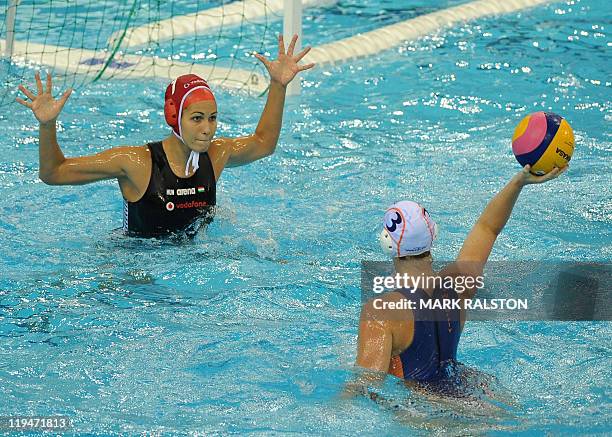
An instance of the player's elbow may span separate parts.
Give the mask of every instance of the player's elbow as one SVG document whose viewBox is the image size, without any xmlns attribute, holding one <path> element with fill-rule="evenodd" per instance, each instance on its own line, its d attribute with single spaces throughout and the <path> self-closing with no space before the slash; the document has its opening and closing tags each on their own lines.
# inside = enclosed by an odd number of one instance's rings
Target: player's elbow
<svg viewBox="0 0 612 437">
<path fill-rule="evenodd" d="M 482 231 L 487 233 L 495 238 L 501 233 L 503 229 L 503 225 L 501 226 L 489 220 L 487 220 L 481 217 L 476 224 L 482 229 Z"/>
<path fill-rule="evenodd" d="M 62 185 L 66 182 L 62 181 L 65 177 L 66 167 L 66 162 L 69 161 L 65 157 L 61 163 L 57 163 L 53 165 L 43 165 L 39 166 L 39 177 L 41 181 L 48 185 Z"/>
<path fill-rule="evenodd" d="M 44 171 L 46 172 L 40 171 L 39 172 L 39 177 L 42 182 L 48 185 L 60 185 L 59 180 L 57 176 L 56 177 L 56 172 Z"/>
<path fill-rule="evenodd" d="M 258 146 L 260 158 L 263 158 L 272 155 L 275 151 L 279 139 L 279 135 L 273 135 L 269 133 L 264 132 L 258 133 L 257 131 L 256 135 L 259 143 L 259 148 Z"/>
<path fill-rule="evenodd" d="M 269 146 L 261 149 L 259 154 L 258 159 L 262 159 L 270 156 L 274 154 L 275 150 L 275 145 L 273 146 Z"/>
<path fill-rule="evenodd" d="M 263 147 L 262 154 L 262 158 L 267 157 L 273 155 L 276 149 L 277 141 L 272 141 L 267 144 Z"/>
</svg>

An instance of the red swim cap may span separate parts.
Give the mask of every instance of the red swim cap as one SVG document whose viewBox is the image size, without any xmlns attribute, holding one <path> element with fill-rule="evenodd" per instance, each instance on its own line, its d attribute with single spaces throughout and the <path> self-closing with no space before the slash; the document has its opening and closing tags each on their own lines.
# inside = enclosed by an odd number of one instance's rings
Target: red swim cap
<svg viewBox="0 0 612 437">
<path fill-rule="evenodd" d="M 167 124 L 172 127 L 174 133 L 182 142 L 182 133 L 180 123 L 183 110 L 193 103 L 200 101 L 207 100 L 215 101 L 212 91 L 205 80 L 194 74 L 181 75 L 168 86 L 165 93 L 165 100 L 164 113 Z"/>
</svg>

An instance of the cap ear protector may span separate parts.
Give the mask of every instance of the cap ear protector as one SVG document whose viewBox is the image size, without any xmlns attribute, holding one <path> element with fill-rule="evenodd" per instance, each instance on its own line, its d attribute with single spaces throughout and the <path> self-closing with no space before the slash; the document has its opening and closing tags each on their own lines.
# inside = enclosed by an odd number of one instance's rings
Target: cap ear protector
<svg viewBox="0 0 612 437">
<path fill-rule="evenodd" d="M 388 256 L 393 257 L 396 255 L 396 251 L 394 248 L 394 243 L 385 227 L 383 228 L 379 235 L 379 242 L 382 249 L 384 253 Z"/>
<path fill-rule="evenodd" d="M 176 105 L 172 98 L 165 100 L 164 111 L 165 119 L 168 125 L 172 127 L 176 126 L 178 121 L 178 117 Z"/>
</svg>

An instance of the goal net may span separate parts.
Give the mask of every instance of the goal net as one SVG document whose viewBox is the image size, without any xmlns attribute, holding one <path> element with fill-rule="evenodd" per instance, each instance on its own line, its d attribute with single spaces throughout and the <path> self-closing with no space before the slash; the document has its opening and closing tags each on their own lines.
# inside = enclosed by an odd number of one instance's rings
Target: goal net
<svg viewBox="0 0 612 437">
<path fill-rule="evenodd" d="M 7 0 L 7 4 L 0 8 L 0 76 L 3 82 L 3 89 L 0 93 L 0 104 L 4 105 L 13 100 L 17 84 L 31 81 L 34 70 L 46 70 L 52 73 L 59 88 L 78 88 L 99 80 L 134 78 L 165 78 L 171 80 L 182 74 L 194 73 L 206 78 L 211 84 L 261 94 L 268 86 L 267 74 L 252 52 L 274 52 L 276 47 L 264 47 L 266 41 L 272 41 L 283 28 L 283 0 L 206 1 L 122 0 Z M 315 6 L 325 2 L 320 0 L 303 0 L 303 7 Z"/>
</svg>

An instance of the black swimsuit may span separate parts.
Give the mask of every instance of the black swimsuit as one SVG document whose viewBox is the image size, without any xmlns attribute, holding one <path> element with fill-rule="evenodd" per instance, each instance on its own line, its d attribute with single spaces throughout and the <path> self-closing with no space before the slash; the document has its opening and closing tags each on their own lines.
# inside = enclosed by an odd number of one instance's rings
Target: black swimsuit
<svg viewBox="0 0 612 437">
<path fill-rule="evenodd" d="M 201 226 L 212 221 L 216 202 L 216 183 L 212 163 L 207 153 L 200 153 L 198 170 L 190 178 L 179 178 L 172 171 L 160 141 L 147 145 L 151 152 L 152 166 L 149 183 L 145 193 L 140 200 L 133 202 L 124 201 L 123 231 L 128 235 L 142 237 L 157 237 L 183 232 L 194 236 Z"/>
</svg>

